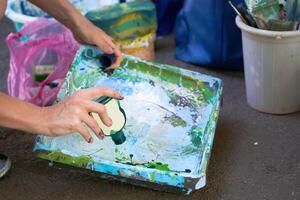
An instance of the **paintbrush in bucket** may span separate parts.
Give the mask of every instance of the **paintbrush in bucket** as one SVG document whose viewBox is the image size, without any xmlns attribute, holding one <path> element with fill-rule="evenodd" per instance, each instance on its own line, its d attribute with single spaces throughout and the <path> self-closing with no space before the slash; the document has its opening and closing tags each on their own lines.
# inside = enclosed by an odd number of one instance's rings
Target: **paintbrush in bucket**
<svg viewBox="0 0 300 200">
<path fill-rule="evenodd" d="M 247 9 L 242 5 L 244 4 L 239 4 L 238 6 L 234 6 L 231 1 L 228 1 L 229 4 L 233 9 L 236 13 L 241 19 L 244 23 L 252 27 L 257 28 L 257 25 L 255 21 L 252 16 L 248 13 Z"/>
</svg>

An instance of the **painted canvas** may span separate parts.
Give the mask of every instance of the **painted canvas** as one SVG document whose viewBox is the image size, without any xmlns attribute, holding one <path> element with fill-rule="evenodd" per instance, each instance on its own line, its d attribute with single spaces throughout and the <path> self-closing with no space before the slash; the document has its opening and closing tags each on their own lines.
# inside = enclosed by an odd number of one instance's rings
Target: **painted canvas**
<svg viewBox="0 0 300 200">
<path fill-rule="evenodd" d="M 123 53 L 133 55 L 142 58 L 146 60 L 154 60 L 154 43 L 156 35 L 157 24 L 155 4 L 151 2 L 142 1 L 140 2 L 131 2 L 118 4 L 101 9 L 92 10 L 86 13 L 86 17 L 94 24 L 100 28 L 112 37 Z"/>
<path fill-rule="evenodd" d="M 126 137 L 126 141 L 120 145 L 116 145 L 110 137 L 100 140 L 90 131 L 94 138 L 94 143 L 88 143 L 77 133 L 65 136 L 52 138 L 44 136 L 38 136 L 34 150 L 40 158 L 102 173 L 104 177 L 116 177 L 121 180 L 160 189 L 171 188 L 188 193 L 205 185 L 207 165 L 209 160 L 219 111 L 222 90 L 221 81 L 217 78 L 167 65 L 152 63 L 131 56 L 125 55 L 120 67 L 115 70 L 113 74 L 109 75 L 102 71 L 99 61 L 93 58 L 102 53 L 98 49 L 91 47 L 81 47 L 75 58 L 65 81 L 59 93 L 60 100 L 80 89 L 98 86 L 106 86 L 120 91 L 125 98 L 120 104 L 126 114 L 127 121 L 123 131 Z"/>
</svg>

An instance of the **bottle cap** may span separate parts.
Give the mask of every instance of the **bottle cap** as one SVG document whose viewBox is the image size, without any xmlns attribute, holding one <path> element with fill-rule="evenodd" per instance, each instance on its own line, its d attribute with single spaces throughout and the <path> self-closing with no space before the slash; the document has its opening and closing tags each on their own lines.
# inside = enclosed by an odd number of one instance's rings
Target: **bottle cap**
<svg viewBox="0 0 300 200">
<path fill-rule="evenodd" d="M 111 135 L 111 137 L 114 143 L 117 145 L 123 144 L 126 140 L 126 138 L 122 130 L 119 131 Z"/>
<path fill-rule="evenodd" d="M 115 62 L 116 58 L 115 54 L 104 54 L 99 57 L 99 61 L 103 69 L 110 67 L 114 62 Z"/>
</svg>

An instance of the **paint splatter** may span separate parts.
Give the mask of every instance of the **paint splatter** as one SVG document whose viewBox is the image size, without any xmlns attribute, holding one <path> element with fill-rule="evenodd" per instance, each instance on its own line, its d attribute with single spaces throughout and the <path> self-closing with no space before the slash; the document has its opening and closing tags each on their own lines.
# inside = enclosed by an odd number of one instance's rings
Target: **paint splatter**
<svg viewBox="0 0 300 200">
<path fill-rule="evenodd" d="M 99 62 L 83 55 L 88 51 L 91 55 L 99 53 L 96 48 L 87 49 L 83 46 L 78 52 L 65 81 L 59 93 L 60 100 L 80 89 L 96 86 L 106 86 L 120 91 L 126 98 L 120 102 L 126 113 L 127 122 L 123 131 L 127 139 L 122 145 L 115 146 L 111 139 L 98 140 L 90 129 L 95 141 L 91 144 L 87 143 L 78 133 L 55 138 L 40 136 L 36 143 L 35 149 L 50 152 L 48 157 L 43 154 L 42 158 L 67 164 L 71 164 L 73 158 L 80 158 L 78 166 L 112 174 L 121 174 L 128 177 L 134 175 L 138 179 L 178 186 L 184 184 L 184 177 L 202 177 L 205 173 L 212 145 L 215 127 L 218 115 L 220 94 L 222 90 L 220 80 L 212 77 L 166 65 L 156 64 L 144 61 L 131 56 L 125 55 L 121 66 L 110 77 L 99 69 Z M 52 156 L 51 152 L 61 152 L 67 159 Z"/>
</svg>

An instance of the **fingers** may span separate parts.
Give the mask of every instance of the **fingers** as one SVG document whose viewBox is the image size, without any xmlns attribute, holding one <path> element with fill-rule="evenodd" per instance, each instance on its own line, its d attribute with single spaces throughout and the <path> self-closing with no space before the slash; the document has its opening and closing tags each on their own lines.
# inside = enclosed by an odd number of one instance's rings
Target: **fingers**
<svg viewBox="0 0 300 200">
<path fill-rule="evenodd" d="M 105 37 L 105 41 L 112 49 L 116 49 L 117 47 L 113 41 L 113 39 L 107 35 L 103 36 Z"/>
<path fill-rule="evenodd" d="M 116 60 L 111 67 L 107 68 L 109 69 L 113 69 L 117 68 L 120 64 L 122 60 L 122 54 L 120 50 L 119 50 L 117 46 L 113 41 L 113 39 L 100 29 L 97 30 L 100 32 L 98 32 L 101 37 L 96 37 L 95 41 L 95 45 L 99 48 L 105 53 L 110 54 L 115 54 L 116 56 Z"/>
<path fill-rule="evenodd" d="M 108 54 L 113 54 L 114 52 L 114 50 L 111 46 L 104 42 L 96 42 L 96 43 L 95 45 L 105 53 Z"/>
<path fill-rule="evenodd" d="M 112 121 L 110 117 L 108 116 L 105 106 L 101 104 L 95 102 L 89 101 L 85 101 L 84 103 L 84 107 L 88 110 L 86 111 L 96 113 L 98 114 L 100 118 L 103 123 L 104 124 L 109 127 L 112 125 Z"/>
<path fill-rule="evenodd" d="M 89 143 L 92 143 L 93 142 L 93 138 L 92 137 L 87 129 L 87 128 L 84 127 L 83 123 L 81 123 L 75 127 L 75 131 L 80 133 L 83 138 Z"/>
<path fill-rule="evenodd" d="M 98 97 L 105 96 L 120 100 L 124 98 L 120 93 L 115 90 L 110 89 L 105 87 L 96 87 L 77 91 L 74 95 L 70 96 L 68 100 L 69 101 L 68 106 L 72 106 L 74 112 L 70 116 L 75 116 L 79 117 L 76 123 L 73 123 L 73 130 L 80 133 L 84 138 L 87 142 L 92 143 L 93 139 L 84 125 L 83 122 L 88 126 L 94 131 L 97 137 L 103 140 L 104 135 L 101 129 L 95 119 L 88 115 L 88 113 L 94 113 L 98 114 L 100 119 L 104 125 L 108 126 L 108 127 L 112 125 L 112 120 L 109 116 L 106 110 L 105 106 L 99 103 L 90 100 Z"/>
<path fill-rule="evenodd" d="M 95 45 L 105 53 L 109 54 L 113 54 L 114 52 L 114 48 L 116 48 L 115 44 L 112 41 L 106 34 L 105 32 L 104 32 L 100 29 L 98 29 L 98 33 L 94 40 Z"/>
<path fill-rule="evenodd" d="M 83 98 L 92 99 L 103 96 L 111 97 L 112 98 L 121 100 L 125 98 L 118 92 L 119 91 L 114 90 L 104 87 L 93 87 L 95 88 L 90 88 L 82 90 L 77 91 L 76 95 L 77 95 Z"/>
<path fill-rule="evenodd" d="M 114 52 L 113 51 L 114 55 L 115 53 L 116 59 L 112 66 L 111 66 L 107 69 L 114 69 L 120 66 L 122 59 L 122 54 L 121 52 L 115 44 L 114 45 L 113 39 L 108 36 L 108 38 L 106 42 L 111 46 Z"/>
<path fill-rule="evenodd" d="M 116 59 L 112 66 L 111 66 L 108 68 L 106 69 L 114 69 L 120 66 L 120 65 L 122 61 L 122 55 L 121 51 L 117 48 L 113 50 L 115 51 L 114 52 L 116 56 Z"/>
<path fill-rule="evenodd" d="M 103 42 L 106 42 L 107 44 L 108 45 L 113 49 L 117 48 L 116 47 L 115 42 L 114 44 L 113 39 L 102 30 L 100 28 L 101 33 L 103 37 Z"/>
<path fill-rule="evenodd" d="M 99 139 L 103 139 L 104 138 L 104 134 L 95 120 L 90 115 L 86 114 L 85 114 L 81 116 L 81 120 L 88 126 L 92 129 L 95 134 Z"/>
</svg>

